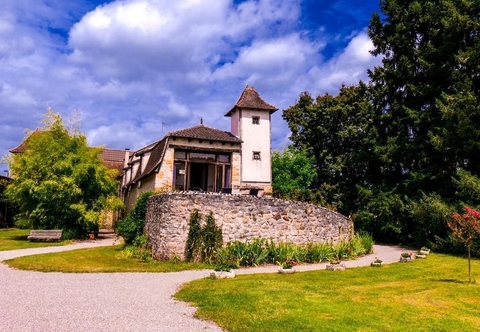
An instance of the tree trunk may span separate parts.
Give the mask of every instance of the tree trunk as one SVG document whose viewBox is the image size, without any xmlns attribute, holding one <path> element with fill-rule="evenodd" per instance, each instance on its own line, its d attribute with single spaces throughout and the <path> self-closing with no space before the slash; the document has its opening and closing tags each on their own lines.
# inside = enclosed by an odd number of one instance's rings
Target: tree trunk
<svg viewBox="0 0 480 332">
<path fill-rule="evenodd" d="M 469 283 L 471 283 L 471 254 L 470 245 L 466 248 L 468 248 L 468 265 L 469 279 Z"/>
</svg>

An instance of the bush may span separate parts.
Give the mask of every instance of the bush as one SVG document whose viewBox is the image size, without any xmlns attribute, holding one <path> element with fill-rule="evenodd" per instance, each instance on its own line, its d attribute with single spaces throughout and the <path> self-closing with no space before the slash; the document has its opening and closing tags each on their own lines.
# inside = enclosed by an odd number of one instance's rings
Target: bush
<svg viewBox="0 0 480 332">
<path fill-rule="evenodd" d="M 202 216 L 197 209 L 194 209 L 190 215 L 189 230 L 185 251 L 185 257 L 187 261 L 196 261 L 212 263 L 216 261 L 215 257 L 219 248 L 221 248 L 223 244 L 223 238 L 221 229 L 216 226 L 214 217 L 211 211 L 207 217 L 205 225 L 202 229 L 200 223 Z"/>
<path fill-rule="evenodd" d="M 223 247 L 223 237 L 221 229 L 217 227 L 215 223 L 215 219 L 211 210 L 206 219 L 206 223 L 201 232 L 202 240 L 203 244 L 202 257 L 202 262 L 210 262 L 214 261 L 217 249 Z"/>
<path fill-rule="evenodd" d="M 129 213 L 127 217 L 120 221 L 118 225 L 118 234 L 124 238 L 126 244 L 132 244 L 135 239 L 143 234 L 145 223 L 145 217 L 147 209 L 147 202 L 149 197 L 153 195 L 153 192 L 149 191 L 140 195 L 136 202 L 134 209 Z"/>
<path fill-rule="evenodd" d="M 372 235 L 369 234 L 365 232 L 360 232 L 355 235 L 355 240 L 356 238 L 360 245 L 365 251 L 364 255 L 365 254 L 369 254 L 373 252 L 373 248 L 374 242 Z"/>
<path fill-rule="evenodd" d="M 144 235 L 140 235 L 134 240 L 132 245 L 126 245 L 122 251 L 122 255 L 127 258 L 135 258 L 142 262 L 149 262 L 152 260 L 152 256 L 151 251 L 148 246 L 148 238 Z"/>
<path fill-rule="evenodd" d="M 202 241 L 201 237 L 202 235 L 201 228 L 200 224 L 201 216 L 198 209 L 194 209 L 190 215 L 189 226 L 189 231 L 187 239 L 186 247 L 185 252 L 185 257 L 186 261 L 199 261 L 201 258 L 201 253 Z"/>
<path fill-rule="evenodd" d="M 282 264 L 287 261 L 294 261 L 300 263 L 318 263 L 328 261 L 332 259 L 351 259 L 372 252 L 373 246 L 373 241 L 371 236 L 367 234 L 357 234 L 351 242 L 343 242 L 336 245 L 321 243 L 310 243 L 306 245 L 297 245 L 290 243 L 281 243 L 275 244 L 273 240 L 255 239 L 250 242 L 244 242 L 236 241 L 227 244 L 225 248 L 218 250 L 217 255 L 222 254 L 217 260 L 218 265 L 220 259 L 223 261 L 233 260 L 234 265 L 243 267 L 254 266 L 265 264 Z"/>
<path fill-rule="evenodd" d="M 235 258 L 227 246 L 226 248 L 221 248 L 217 250 L 216 257 L 215 271 L 229 271 L 233 268 L 238 268 L 239 266 Z"/>
<path fill-rule="evenodd" d="M 323 261 L 328 261 L 332 259 L 333 257 L 333 249 L 331 245 L 322 243 L 317 243 L 315 244 L 311 243 L 307 246 L 308 250 L 308 258 L 310 263 L 319 263 Z"/>
</svg>

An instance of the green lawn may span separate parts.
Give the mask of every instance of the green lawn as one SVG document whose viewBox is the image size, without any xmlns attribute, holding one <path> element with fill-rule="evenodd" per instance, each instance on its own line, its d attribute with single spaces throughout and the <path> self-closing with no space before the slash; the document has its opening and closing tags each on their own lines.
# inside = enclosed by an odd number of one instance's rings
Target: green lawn
<svg viewBox="0 0 480 332">
<path fill-rule="evenodd" d="M 21 249 L 30 248 L 44 247 L 49 246 L 59 246 L 72 243 L 72 241 L 52 242 L 30 242 L 27 238 L 31 230 L 19 229 L 12 228 L 10 229 L 0 229 L 0 251 Z"/>
<path fill-rule="evenodd" d="M 212 269 L 211 265 L 197 263 L 171 262 L 158 262 L 154 261 L 146 263 L 133 258 L 126 257 L 122 251 L 123 245 L 101 247 L 86 249 L 82 249 L 70 251 L 22 257 L 5 261 L 5 263 L 14 268 L 25 270 L 33 270 L 45 272 L 53 272 L 51 271 L 80 273 L 91 272 L 172 272 L 186 270 Z"/>
<path fill-rule="evenodd" d="M 195 281 L 187 285 L 175 295 L 178 299 L 192 303 L 199 308 L 197 315 L 201 318 L 211 320 L 230 332 L 241 331 L 441 331 L 480 331 L 480 283 L 468 284 L 468 260 L 445 255 L 433 254 L 424 260 L 417 260 L 411 263 L 397 263 L 377 268 L 370 267 L 349 269 L 343 272 L 321 271 L 297 273 L 292 275 L 266 274 L 238 276 L 234 279 L 217 280 L 209 278 Z M 473 278 L 480 278 L 480 261 L 473 262 Z"/>
</svg>

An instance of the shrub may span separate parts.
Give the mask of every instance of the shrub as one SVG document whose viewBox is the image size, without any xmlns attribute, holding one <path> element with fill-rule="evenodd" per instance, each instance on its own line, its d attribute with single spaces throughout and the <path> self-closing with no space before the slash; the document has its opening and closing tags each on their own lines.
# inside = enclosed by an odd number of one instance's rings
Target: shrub
<svg viewBox="0 0 480 332">
<path fill-rule="evenodd" d="M 250 266 L 249 261 L 249 252 L 247 247 L 247 243 L 242 242 L 238 241 L 233 241 L 235 242 L 228 244 L 227 248 L 230 252 L 234 258 L 238 266 L 244 266 L 242 267 Z"/>
<path fill-rule="evenodd" d="M 212 263 L 216 261 L 215 257 L 218 249 L 222 247 L 223 243 L 223 238 L 221 229 L 216 226 L 214 217 L 211 211 L 207 217 L 205 225 L 202 229 L 200 222 L 202 217 L 198 210 L 199 209 L 194 209 L 190 215 L 189 230 L 185 251 L 185 257 L 187 261 L 196 261 Z"/>
<path fill-rule="evenodd" d="M 309 262 L 314 263 L 319 263 L 323 261 L 328 261 L 333 258 L 334 255 L 332 246 L 328 244 L 321 243 L 317 243 L 315 244 L 311 243 L 306 247 L 309 249 L 308 252 Z"/>
<path fill-rule="evenodd" d="M 373 252 L 373 248 L 374 242 L 372 235 L 368 234 L 370 233 L 362 232 L 360 232 L 355 235 L 355 239 L 356 237 L 360 243 L 361 247 L 363 247 L 365 251 L 365 254 L 369 254 Z"/>
<path fill-rule="evenodd" d="M 126 244 L 132 244 L 135 239 L 143 234 L 145 223 L 145 214 L 146 216 L 148 198 L 153 195 L 153 192 L 149 191 L 148 192 L 142 193 L 137 200 L 134 209 L 129 213 L 127 217 L 120 221 L 118 225 L 118 234 L 124 238 Z"/>
<path fill-rule="evenodd" d="M 234 256 L 231 252 L 228 246 L 227 247 L 221 248 L 217 250 L 216 257 L 215 271 L 229 271 L 233 268 L 238 268 L 239 266 Z"/>
<path fill-rule="evenodd" d="M 250 256 L 249 260 L 253 266 L 257 266 L 265 264 L 267 260 L 268 255 L 267 242 L 265 239 L 254 239 L 249 245 L 250 249 L 249 252 L 250 252 L 249 256 Z"/>
<path fill-rule="evenodd" d="M 201 232 L 201 228 L 200 224 L 201 216 L 198 209 L 194 209 L 190 215 L 189 226 L 189 231 L 187 239 L 185 254 L 185 259 L 188 261 L 197 261 L 201 259 L 201 254 L 200 256 L 202 245 Z"/>
<path fill-rule="evenodd" d="M 202 262 L 213 262 L 218 248 L 221 248 L 223 244 L 223 237 L 222 232 L 220 228 L 216 226 L 214 216 L 211 210 L 206 219 L 205 225 L 201 231 L 202 243 L 203 248 L 202 253 Z"/>
</svg>

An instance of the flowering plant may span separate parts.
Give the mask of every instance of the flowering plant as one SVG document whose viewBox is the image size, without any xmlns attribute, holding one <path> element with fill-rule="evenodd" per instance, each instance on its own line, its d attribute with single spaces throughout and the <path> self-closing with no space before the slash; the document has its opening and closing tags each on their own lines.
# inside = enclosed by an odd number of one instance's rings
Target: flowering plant
<svg viewBox="0 0 480 332">
<path fill-rule="evenodd" d="M 298 263 L 294 260 L 287 259 L 282 265 L 282 268 L 285 269 L 290 269 L 294 266 L 298 265 Z"/>
<path fill-rule="evenodd" d="M 469 276 L 469 282 L 471 282 L 471 248 L 474 243 L 475 238 L 480 234 L 480 212 L 471 208 L 467 206 L 463 215 L 455 212 L 452 216 L 452 220 L 448 224 L 454 238 L 458 241 L 466 245 L 468 254 Z"/>
<path fill-rule="evenodd" d="M 411 258 L 411 253 L 406 252 L 402 252 L 404 253 L 401 253 L 401 257 L 404 258 Z"/>
</svg>

